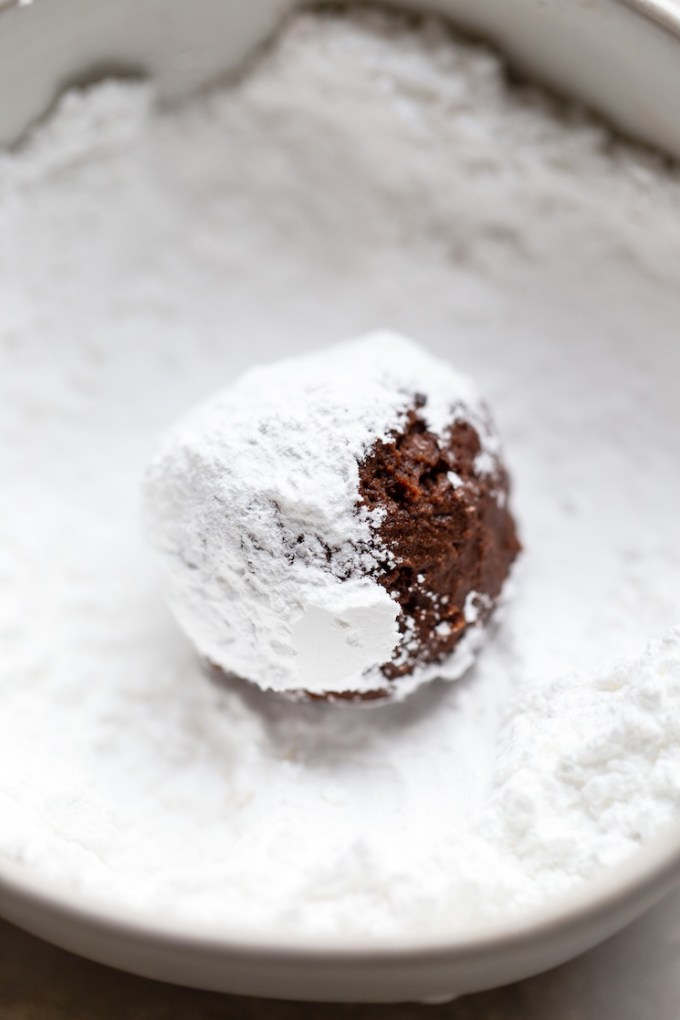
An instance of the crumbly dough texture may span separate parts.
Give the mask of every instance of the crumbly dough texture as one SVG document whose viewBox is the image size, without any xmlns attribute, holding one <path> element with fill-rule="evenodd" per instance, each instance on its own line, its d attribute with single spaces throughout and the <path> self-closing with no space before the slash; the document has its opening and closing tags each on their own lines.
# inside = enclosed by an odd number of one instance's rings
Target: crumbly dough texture
<svg viewBox="0 0 680 1020">
<path fill-rule="evenodd" d="M 378 441 L 360 467 L 360 490 L 363 506 L 384 511 L 378 530 L 379 539 L 391 554 L 375 578 L 400 603 L 400 643 L 394 657 L 381 668 L 391 682 L 429 667 L 433 673 L 449 659 L 470 629 L 477 630 L 489 620 L 520 548 L 515 523 L 508 507 L 509 478 L 500 456 L 483 450 L 478 429 L 459 412 L 442 437 L 429 430 L 422 413 L 428 402 L 422 395 L 407 415 L 404 426 L 386 442 Z"/>
<path fill-rule="evenodd" d="M 404 337 L 383 331 L 324 351 L 251 369 L 232 386 L 189 415 L 172 430 L 149 469 L 145 489 L 148 532 L 165 565 L 170 606 L 202 656 L 216 668 L 253 680 L 264 688 L 314 696 L 372 698 L 404 694 L 435 674 L 455 678 L 467 668 L 518 547 L 507 507 L 508 478 L 500 462 L 498 438 L 472 382 Z"/>
</svg>

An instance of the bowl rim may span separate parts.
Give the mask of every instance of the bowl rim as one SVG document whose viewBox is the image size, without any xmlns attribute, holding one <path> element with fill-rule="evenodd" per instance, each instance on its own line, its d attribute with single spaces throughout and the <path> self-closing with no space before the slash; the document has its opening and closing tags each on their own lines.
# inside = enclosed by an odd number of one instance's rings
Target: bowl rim
<svg viewBox="0 0 680 1020">
<path fill-rule="evenodd" d="M 163 918 L 135 906 L 120 906 L 102 898 L 82 892 L 56 880 L 32 873 L 25 865 L 0 860 L 0 913 L 12 919 L 4 908 L 7 898 L 34 912 L 55 916 L 62 922 L 87 927 L 130 942 L 214 953 L 229 958 L 337 963 L 453 958 L 467 959 L 545 941 L 606 919 L 611 911 L 625 903 L 644 902 L 640 913 L 680 881 L 680 824 L 674 823 L 623 861 L 544 906 L 506 920 L 476 925 L 468 931 L 448 931 L 443 927 L 387 937 L 323 936 L 290 932 L 276 927 L 267 933 L 230 929 L 228 925 L 177 917 Z"/>
<path fill-rule="evenodd" d="M 680 10 L 674 0 L 614 0 L 648 20 L 652 20 L 675 35 L 680 36 Z M 0 11 L 13 8 L 22 8 L 27 9 L 40 7 L 40 0 L 0 0 Z M 298 5 L 306 0 L 295 0 Z"/>
<path fill-rule="evenodd" d="M 674 35 L 680 36 L 680 10 L 673 1 L 665 0 L 617 0 L 623 5 L 629 8 L 634 12 L 649 20 L 653 21 Z"/>
</svg>

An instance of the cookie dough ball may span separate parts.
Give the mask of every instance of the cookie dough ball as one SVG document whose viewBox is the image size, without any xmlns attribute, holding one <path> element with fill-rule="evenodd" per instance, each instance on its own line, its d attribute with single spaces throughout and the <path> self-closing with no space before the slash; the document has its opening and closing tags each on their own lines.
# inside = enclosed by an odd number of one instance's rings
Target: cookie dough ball
<svg viewBox="0 0 680 1020">
<path fill-rule="evenodd" d="M 520 546 L 508 504 L 509 484 L 496 432 L 472 382 L 407 339 L 391 333 L 378 333 L 309 355 L 256 367 L 177 423 L 148 468 L 145 484 L 146 528 L 163 564 L 170 608 L 202 657 L 218 669 L 251 680 L 265 689 L 315 697 L 366 700 L 402 696 L 433 677 L 456 679 L 469 667 Z"/>
</svg>

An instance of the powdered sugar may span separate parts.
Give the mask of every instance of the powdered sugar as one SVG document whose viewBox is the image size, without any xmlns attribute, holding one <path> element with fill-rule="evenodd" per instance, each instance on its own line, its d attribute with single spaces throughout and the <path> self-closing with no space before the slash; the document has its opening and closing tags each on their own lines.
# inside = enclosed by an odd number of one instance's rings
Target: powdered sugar
<svg viewBox="0 0 680 1020">
<path fill-rule="evenodd" d="M 570 674 L 548 682 L 526 684 L 512 702 L 499 742 L 495 788 L 481 829 L 497 847 L 511 846 L 516 863 L 518 884 L 525 886 L 521 895 L 528 904 L 536 898 L 536 885 L 548 894 L 560 889 L 567 891 L 577 879 L 591 878 L 602 869 L 616 864 L 667 825 L 677 824 L 680 811 L 680 757 L 677 752 L 680 736 L 680 629 L 676 629 L 663 640 L 652 642 L 641 659 L 624 661 L 598 675 Z"/>
<path fill-rule="evenodd" d="M 389 442 L 420 395 L 427 395 L 422 413 L 430 431 L 443 440 L 455 420 L 471 421 L 485 447 L 483 455 L 496 472 L 497 439 L 472 382 L 399 335 L 385 332 L 338 345 L 327 351 L 250 370 L 237 383 L 183 419 L 171 432 L 149 468 L 146 484 L 147 529 L 167 571 L 169 602 L 182 625 L 206 660 L 267 689 L 311 692 L 380 690 L 387 683 L 379 668 L 399 649 L 398 604 L 375 578 L 381 566 L 391 555 L 377 535 L 383 512 L 359 507 L 359 464 L 378 440 Z M 455 679 L 468 667 L 482 636 L 469 634 L 461 650 L 435 669 L 420 667 L 393 689 L 401 697 L 431 675 Z"/>
<path fill-rule="evenodd" d="M 617 143 L 599 125 L 505 84 L 493 55 L 451 40 L 435 21 L 416 31 L 408 22 L 356 14 L 351 17 L 304 15 L 244 83 L 175 114 L 157 117 L 142 85 L 111 84 L 71 97 L 23 150 L 0 160 L 0 471 L 5 483 L 0 508 L 0 858 L 122 905 L 244 929 L 355 936 L 462 928 L 542 904 L 627 855 L 678 815 L 678 639 L 616 670 L 598 665 L 627 657 L 678 622 L 680 459 L 678 404 L 680 293 L 680 183 L 655 157 Z M 497 414 L 512 471 L 526 552 L 516 595 L 469 676 L 452 686 L 434 683 L 403 703 L 361 712 L 286 703 L 256 690 L 211 686 L 164 608 L 157 574 L 140 533 L 138 495 L 143 469 L 167 423 L 253 362 L 307 350 L 387 324 L 415 337 L 477 378 Z"/>
</svg>

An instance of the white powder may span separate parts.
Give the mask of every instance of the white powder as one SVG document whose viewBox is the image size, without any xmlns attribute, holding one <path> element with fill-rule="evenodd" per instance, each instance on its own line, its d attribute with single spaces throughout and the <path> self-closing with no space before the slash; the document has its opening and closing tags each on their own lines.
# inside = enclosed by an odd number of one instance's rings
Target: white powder
<svg viewBox="0 0 680 1020">
<path fill-rule="evenodd" d="M 397 624 L 399 605 L 375 578 L 390 554 L 377 534 L 385 511 L 359 509 L 359 465 L 379 439 L 386 443 L 403 425 L 419 394 L 427 398 L 421 414 L 429 430 L 443 442 L 454 421 L 469 421 L 481 439 L 483 469 L 497 474 L 499 442 L 472 382 L 400 335 L 384 332 L 334 346 L 330 350 L 251 369 L 232 386 L 186 416 L 171 430 L 149 468 L 145 484 L 147 529 L 168 575 L 168 599 L 177 618 L 204 658 L 224 670 L 256 682 L 264 689 L 313 692 L 382 690 L 387 684 L 379 667 L 408 648 L 409 629 L 401 639 Z M 402 697 L 433 676 L 456 680 L 469 666 L 482 638 L 481 628 L 470 628 L 449 659 L 438 666 L 416 666 L 411 675 L 393 686 L 393 696 Z"/>
<path fill-rule="evenodd" d="M 680 178 L 654 157 L 620 144 L 597 124 L 505 83 L 494 56 L 451 39 L 438 27 L 357 14 L 350 17 L 304 15 L 242 84 L 173 115 L 156 116 L 144 85 L 110 84 L 70 97 L 20 152 L 0 158 L 0 699 L 0 858 L 123 906 L 208 921 L 227 929 L 345 935 L 467 929 L 481 920 L 535 907 L 618 861 L 678 816 L 680 671 L 678 634 L 640 663 L 604 669 L 679 622 L 680 378 Z M 205 680 L 193 653 L 164 609 L 159 580 L 140 533 L 138 495 L 142 471 L 167 423 L 251 364 L 387 325 L 414 336 L 478 379 L 497 415 L 516 485 L 516 506 L 527 550 L 516 596 L 469 676 L 453 685 L 434 683 L 403 703 L 362 711 L 290 704 L 251 688 L 219 689 Z"/>
</svg>

